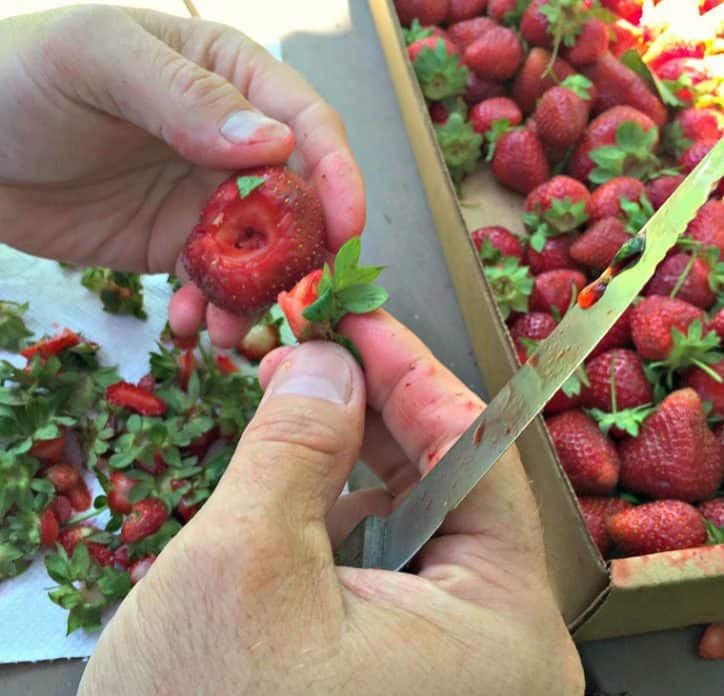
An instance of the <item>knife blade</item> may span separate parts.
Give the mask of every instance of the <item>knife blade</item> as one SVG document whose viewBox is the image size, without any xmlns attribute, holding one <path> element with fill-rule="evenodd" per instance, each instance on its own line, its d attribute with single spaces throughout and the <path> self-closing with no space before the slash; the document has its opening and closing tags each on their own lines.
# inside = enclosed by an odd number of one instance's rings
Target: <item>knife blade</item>
<svg viewBox="0 0 724 696">
<path fill-rule="evenodd" d="M 498 393 L 485 410 L 438 463 L 408 494 L 388 517 L 369 516 L 358 525 L 334 553 L 337 565 L 398 570 L 405 566 L 440 527 L 447 514 L 459 504 L 513 443 L 593 349 L 640 292 L 668 251 L 677 241 L 724 173 L 724 139 L 721 139 L 646 224 L 637 236 L 644 243 L 642 253 L 636 262 L 611 279 L 600 299 L 585 310 L 577 305 L 570 309 L 556 328 Z"/>
</svg>

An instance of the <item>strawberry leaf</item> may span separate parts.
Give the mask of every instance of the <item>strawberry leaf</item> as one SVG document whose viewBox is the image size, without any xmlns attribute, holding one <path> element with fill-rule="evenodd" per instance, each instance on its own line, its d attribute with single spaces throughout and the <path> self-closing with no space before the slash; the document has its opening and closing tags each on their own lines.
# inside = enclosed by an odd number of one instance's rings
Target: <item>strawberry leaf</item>
<svg viewBox="0 0 724 696">
<path fill-rule="evenodd" d="M 89 290 L 100 297 L 104 311 L 115 315 L 131 315 L 141 320 L 147 320 L 147 315 L 143 307 L 144 302 L 143 287 L 140 275 L 135 273 L 121 272 L 103 268 L 90 267 L 84 270 L 81 279 L 81 284 Z"/>
<path fill-rule="evenodd" d="M 574 202 L 569 195 L 561 199 L 553 198 L 550 206 L 543 214 L 544 220 L 555 230 L 555 234 L 564 234 L 573 230 L 581 226 L 588 220 L 588 216 L 585 210 L 585 201 L 580 201 Z"/>
<path fill-rule="evenodd" d="M 654 213 L 653 207 L 650 202 L 646 194 L 642 193 L 638 201 L 632 201 L 622 195 L 620 198 L 620 207 L 627 220 L 626 228 L 629 233 L 634 234 L 639 232 Z"/>
<path fill-rule="evenodd" d="M 446 164 L 451 177 L 456 184 L 460 183 L 465 175 L 470 173 L 474 170 L 481 153 L 481 147 L 483 140 L 482 136 L 474 131 L 472 125 L 459 114 L 452 113 L 445 124 L 434 124 L 435 133 Z"/>
<path fill-rule="evenodd" d="M 499 265 L 485 267 L 485 274 L 492 290 L 500 311 L 504 318 L 508 317 L 512 311 L 519 312 L 528 312 L 528 299 L 533 289 L 534 282 L 527 266 L 521 266 L 517 258 L 513 257 L 504 257 Z"/>
<path fill-rule="evenodd" d="M 584 100 L 591 100 L 590 91 L 593 85 L 591 81 L 582 75 L 578 74 L 567 77 L 560 85 L 572 91 Z"/>
<path fill-rule="evenodd" d="M 663 151 L 678 159 L 684 151 L 692 145 L 693 141 L 685 137 L 680 123 L 676 121 L 672 121 L 665 126 L 662 144 Z"/>
<path fill-rule="evenodd" d="M 403 28 L 402 33 L 405 43 L 408 46 L 421 39 L 426 38 L 432 35 L 432 27 L 423 27 L 417 18 L 414 18 L 409 28 Z"/>
<path fill-rule="evenodd" d="M 484 158 L 486 162 L 491 162 L 494 156 L 497 143 L 502 135 L 509 131 L 511 127 L 508 119 L 503 118 L 493 121 L 490 128 L 485 132 L 484 139 L 487 144 Z"/>
<path fill-rule="evenodd" d="M 645 131 L 636 123 L 627 121 L 619 125 L 616 134 L 616 144 L 603 146 L 592 150 L 589 155 L 592 161 L 597 165 L 589 174 L 589 180 L 595 184 L 601 184 L 615 177 L 622 176 L 628 176 L 645 180 L 650 174 L 658 169 L 659 161 L 654 152 L 654 148 L 658 135 L 655 127 Z"/>
<path fill-rule="evenodd" d="M 28 304 L 0 300 L 0 349 L 11 351 L 19 351 L 24 347 L 26 338 L 32 336 L 32 332 L 27 327 L 24 322 L 23 317 L 28 308 Z"/>
<path fill-rule="evenodd" d="M 638 436 L 641 425 L 644 421 L 656 408 L 647 404 L 644 405 L 612 412 L 608 412 L 598 409 L 593 408 L 587 410 L 587 413 L 597 422 L 602 433 L 607 435 L 613 427 L 625 432 L 632 437 Z"/>
<path fill-rule="evenodd" d="M 266 180 L 264 177 L 252 176 L 243 176 L 237 178 L 236 183 L 239 194 L 241 199 L 245 198 L 253 191 L 261 186 Z"/>
<path fill-rule="evenodd" d="M 355 285 L 347 287 L 337 293 L 338 298 L 341 310 L 347 313 L 358 314 L 365 314 L 371 312 L 380 307 L 389 299 L 389 295 L 384 288 L 371 284 L 365 284 L 363 285 Z"/>
<path fill-rule="evenodd" d="M 639 53 L 633 47 L 619 57 L 620 62 L 644 79 L 644 80 L 658 95 L 661 100 L 665 105 L 677 108 L 682 106 L 683 104 L 676 96 L 670 85 L 665 84 L 670 81 L 662 81 L 651 71 L 644 61 Z"/>
<path fill-rule="evenodd" d="M 580 394 L 583 386 L 590 386 L 590 384 L 587 373 L 584 366 L 580 365 L 563 384 L 561 387 L 562 392 L 568 397 L 572 397 Z"/>
<path fill-rule="evenodd" d="M 709 520 L 705 520 L 705 523 L 707 531 L 707 545 L 713 545 L 724 544 L 724 527 L 718 527 Z"/>
<path fill-rule="evenodd" d="M 334 275 L 339 283 L 345 273 L 356 267 L 359 261 L 361 253 L 361 242 L 359 237 L 352 237 L 337 253 L 334 260 Z"/>
<path fill-rule="evenodd" d="M 492 264 L 496 263 L 501 259 L 502 255 L 501 251 L 493 245 L 488 237 L 485 237 L 482 242 L 479 252 L 479 256 L 484 264 Z"/>
</svg>

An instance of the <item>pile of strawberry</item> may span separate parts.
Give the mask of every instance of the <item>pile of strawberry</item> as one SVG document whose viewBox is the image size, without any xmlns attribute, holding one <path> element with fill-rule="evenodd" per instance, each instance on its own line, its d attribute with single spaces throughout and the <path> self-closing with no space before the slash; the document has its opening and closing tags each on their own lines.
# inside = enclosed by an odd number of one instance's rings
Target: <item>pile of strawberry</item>
<svg viewBox="0 0 724 696">
<path fill-rule="evenodd" d="M 23 572 L 40 550 L 56 549 L 44 557 L 47 571 L 58 586 L 50 591 L 51 600 L 68 610 L 68 631 L 99 628 L 103 612 L 124 596 L 143 576 L 163 547 L 198 510 L 223 474 L 239 436 L 258 405 L 262 393 L 256 379 L 242 374 L 229 355 L 208 353 L 198 345 L 198 337 L 175 341 L 184 347 L 161 345 L 150 356 L 150 372 L 135 385 L 122 380 L 114 368 L 100 365 L 98 346 L 69 329 L 23 348 L 21 352 L 27 364 L 22 368 L 5 361 L 0 364 L 0 580 Z M 25 306 L 5 303 L 1 318 L 14 340 L 3 345 L 15 351 L 30 333 L 21 320 Z M 97 477 L 105 493 L 93 500 L 88 483 Z M 103 526 L 96 522 L 102 512 L 109 518 Z"/>
<path fill-rule="evenodd" d="M 551 333 L 580 291 L 610 263 L 619 248 L 637 232 L 723 134 L 722 74 L 711 67 L 724 41 L 706 33 L 722 21 L 721 2 L 645 3 L 635 0 L 395 0 L 411 59 L 452 178 L 457 185 L 485 159 L 499 183 L 525 196 L 523 220 L 529 235 L 524 239 L 497 225 L 476 230 L 471 235 L 522 364 L 537 344 Z M 662 263 L 638 300 L 613 327 L 584 364 L 545 407 L 546 422 L 561 463 L 577 495 L 592 538 L 603 555 L 636 555 L 724 542 L 724 355 L 721 344 L 724 333 L 724 265 L 718 261 L 724 249 L 724 208 L 721 185 L 691 223 L 681 241 Z M 686 9 L 697 18 L 697 34 L 680 35 L 672 14 Z"/>
</svg>

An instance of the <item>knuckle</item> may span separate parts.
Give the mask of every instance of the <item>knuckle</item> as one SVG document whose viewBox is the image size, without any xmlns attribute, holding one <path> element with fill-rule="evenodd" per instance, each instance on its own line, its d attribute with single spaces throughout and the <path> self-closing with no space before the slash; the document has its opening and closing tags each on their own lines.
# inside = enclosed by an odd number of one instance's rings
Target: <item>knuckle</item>
<svg viewBox="0 0 724 696">
<path fill-rule="evenodd" d="M 161 63 L 159 69 L 164 81 L 176 95 L 188 103 L 198 104 L 200 103 L 209 104 L 221 98 L 225 83 L 220 77 L 202 68 L 178 54 L 170 54 L 159 58 Z"/>
</svg>

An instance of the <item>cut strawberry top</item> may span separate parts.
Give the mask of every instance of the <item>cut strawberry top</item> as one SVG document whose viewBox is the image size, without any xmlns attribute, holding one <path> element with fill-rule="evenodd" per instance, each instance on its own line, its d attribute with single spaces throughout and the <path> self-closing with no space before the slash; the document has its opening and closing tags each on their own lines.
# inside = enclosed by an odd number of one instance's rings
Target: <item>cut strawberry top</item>
<svg viewBox="0 0 724 696">
<path fill-rule="evenodd" d="M 121 381 L 111 385 L 106 390 L 106 398 L 111 404 L 125 408 L 145 416 L 159 416 L 166 412 L 167 408 L 167 404 L 153 393 L 136 385 L 126 382 Z"/>
<path fill-rule="evenodd" d="M 81 340 L 77 334 L 69 329 L 65 328 L 61 333 L 46 339 L 40 341 L 27 347 L 21 351 L 21 355 L 29 361 L 36 355 L 40 355 L 41 359 L 45 360 L 60 353 L 66 349 L 78 345 Z"/>
<path fill-rule="evenodd" d="M 302 315 L 303 311 L 318 298 L 317 290 L 322 274 L 322 268 L 310 273 L 303 278 L 288 292 L 281 292 L 278 298 L 278 302 L 288 321 L 293 334 L 298 338 L 302 336 L 309 323 Z"/>
</svg>

